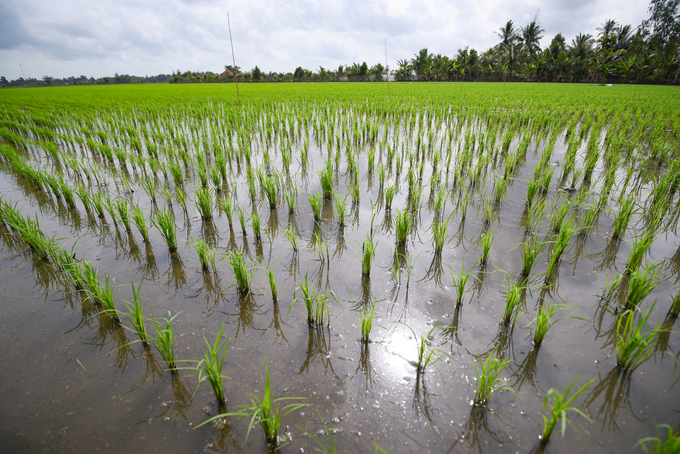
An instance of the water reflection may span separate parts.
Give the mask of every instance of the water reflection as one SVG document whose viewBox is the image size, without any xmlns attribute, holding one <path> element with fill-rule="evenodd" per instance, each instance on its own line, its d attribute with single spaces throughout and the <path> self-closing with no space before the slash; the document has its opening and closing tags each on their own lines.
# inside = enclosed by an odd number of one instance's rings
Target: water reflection
<svg viewBox="0 0 680 454">
<path fill-rule="evenodd" d="M 611 238 L 603 250 L 597 253 L 590 254 L 586 255 L 589 260 L 595 263 L 594 271 L 601 272 L 616 269 L 616 262 L 618 251 L 621 241 L 618 239 Z"/>
<path fill-rule="evenodd" d="M 537 360 L 539 349 L 537 348 L 532 348 L 524 359 L 518 366 L 517 370 L 512 374 L 511 379 L 514 379 L 511 384 L 511 388 L 516 390 L 516 392 L 520 392 L 521 388 L 525 383 L 529 385 L 535 393 L 543 394 L 543 391 L 537 383 L 536 379 L 537 365 Z"/>
<path fill-rule="evenodd" d="M 154 384 L 156 383 L 156 379 L 157 377 L 164 381 L 163 367 L 155 358 L 151 349 L 148 345 L 144 345 L 144 350 L 143 357 L 145 364 L 145 369 L 144 373 L 137 383 L 136 383 L 127 391 L 123 394 L 128 394 L 140 388 L 149 380 Z"/>
<path fill-rule="evenodd" d="M 298 373 L 299 375 L 308 374 L 311 364 L 318 358 L 321 362 L 327 375 L 329 371 L 339 380 L 341 379 L 334 370 L 331 360 L 331 343 L 330 328 L 317 325 L 315 326 L 310 326 L 308 330 L 308 341 L 306 357 Z"/>
<path fill-rule="evenodd" d="M 483 453 L 485 447 L 492 446 L 492 451 L 496 451 L 498 446 L 509 441 L 504 439 L 489 427 L 488 418 L 488 414 L 490 411 L 483 407 L 476 406 L 472 406 L 471 412 L 465 425 L 460 438 L 457 438 L 447 453 L 459 452 L 455 448 L 459 443 L 476 452 Z M 490 437 L 495 443 L 495 445 L 489 445 L 488 440 L 485 440 L 486 436 Z"/>
<path fill-rule="evenodd" d="M 371 390 L 375 382 L 377 381 L 375 377 L 379 377 L 378 373 L 374 375 L 375 371 L 371 364 L 370 353 L 370 343 L 361 342 L 361 346 L 359 363 L 352 379 L 360 373 L 362 374 L 365 380 L 365 385 L 364 390 L 366 394 Z"/>
<path fill-rule="evenodd" d="M 244 294 L 240 293 L 236 308 L 239 312 L 235 314 L 224 313 L 227 315 L 236 317 L 237 326 L 236 329 L 235 338 L 238 338 L 239 332 L 241 332 L 245 334 L 246 330 L 262 331 L 263 332 L 267 330 L 263 328 L 257 328 L 254 323 L 256 315 L 261 315 L 263 314 L 261 306 L 257 304 L 254 293 L 252 292 L 248 292 Z"/>
<path fill-rule="evenodd" d="M 180 256 L 176 253 L 172 253 L 170 256 L 170 266 L 168 270 L 165 274 L 168 277 L 166 286 L 170 287 L 170 285 L 174 283 L 175 290 L 176 294 L 186 283 L 187 277 L 185 268 L 182 260 Z"/>
<path fill-rule="evenodd" d="M 442 281 L 443 268 L 442 255 L 441 251 L 435 251 L 431 262 L 425 275 L 419 282 L 426 281 L 432 281 L 444 291 L 444 287 Z"/>
<path fill-rule="evenodd" d="M 458 346 L 462 346 L 462 343 L 459 337 L 459 327 L 461 319 L 462 311 L 462 306 L 456 306 L 451 323 L 447 326 L 443 327 L 442 334 L 445 342 L 452 342 L 458 345 Z M 453 354 L 453 344 L 451 347 L 451 351 Z"/>
<path fill-rule="evenodd" d="M 631 374 L 617 367 L 613 369 L 592 388 L 586 396 L 584 405 L 593 412 L 593 419 L 602 418 L 602 432 L 606 429 L 610 431 L 620 431 L 619 424 L 620 418 L 619 411 L 626 408 L 636 420 L 641 421 L 647 420 L 644 418 L 639 418 L 636 411 L 633 410 L 630 399 L 630 394 Z M 593 408 L 596 402 L 601 400 L 598 408 Z"/>
<path fill-rule="evenodd" d="M 171 384 L 172 400 L 161 402 L 160 406 L 161 412 L 147 420 L 138 422 L 137 424 L 149 424 L 155 420 L 161 420 L 165 422 L 172 421 L 174 427 L 177 427 L 180 417 L 185 423 L 189 423 L 186 412 L 192 403 L 192 394 L 189 387 L 188 389 L 180 375 L 177 371 L 171 372 Z"/>
</svg>

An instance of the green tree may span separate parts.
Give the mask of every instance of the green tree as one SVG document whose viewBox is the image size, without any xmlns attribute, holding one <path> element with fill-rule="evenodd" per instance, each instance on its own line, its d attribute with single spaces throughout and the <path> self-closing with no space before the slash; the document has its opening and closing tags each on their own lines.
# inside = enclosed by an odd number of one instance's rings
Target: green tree
<svg viewBox="0 0 680 454">
<path fill-rule="evenodd" d="M 253 80 L 261 80 L 262 76 L 262 73 L 259 67 L 256 65 L 254 69 L 252 71 L 252 76 Z"/>
</svg>

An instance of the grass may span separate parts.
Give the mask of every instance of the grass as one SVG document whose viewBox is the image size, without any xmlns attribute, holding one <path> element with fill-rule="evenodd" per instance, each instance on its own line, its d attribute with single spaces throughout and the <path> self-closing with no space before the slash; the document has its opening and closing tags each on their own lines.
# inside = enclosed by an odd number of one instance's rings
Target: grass
<svg viewBox="0 0 680 454">
<path fill-rule="evenodd" d="M 265 177 L 264 181 L 262 183 L 262 188 L 266 196 L 269 203 L 270 209 L 273 210 L 277 208 L 278 192 L 279 192 L 276 178 L 269 178 Z"/>
<path fill-rule="evenodd" d="M 543 254 L 545 243 L 540 241 L 537 235 L 532 235 L 529 240 L 525 241 L 521 259 L 522 265 L 521 275 L 525 278 L 529 276 L 535 264 L 539 261 Z"/>
<path fill-rule="evenodd" d="M 174 216 L 172 212 L 166 209 L 158 212 L 152 220 L 153 224 L 159 232 L 159 233 L 166 243 L 170 253 L 177 251 L 177 229 L 175 223 Z"/>
<path fill-rule="evenodd" d="M 433 221 L 432 229 L 433 235 L 433 244 L 435 252 L 441 252 L 445 243 L 448 238 L 448 225 L 449 219 L 439 222 Z"/>
<path fill-rule="evenodd" d="M 142 299 L 139 292 L 143 283 L 143 278 L 138 287 L 135 287 L 134 280 L 131 279 L 131 285 L 133 293 L 133 299 L 134 303 L 126 301 L 124 301 L 128 309 L 128 314 L 125 316 L 132 325 L 134 330 L 139 337 L 142 343 L 148 344 L 148 338 L 142 306 Z"/>
<path fill-rule="evenodd" d="M 550 416 L 543 415 L 543 421 L 544 421 L 542 434 L 540 437 L 542 445 L 548 443 L 551 435 L 557 423 L 561 421 L 561 435 L 564 437 L 566 430 L 567 423 L 580 433 L 567 416 L 568 412 L 575 412 L 582 416 L 588 421 L 592 421 L 580 408 L 570 406 L 574 400 L 588 388 L 598 377 L 594 377 L 576 392 L 570 396 L 573 387 L 577 384 L 580 379 L 578 379 L 565 389 L 563 394 L 553 388 L 549 389 L 545 396 L 542 412 L 546 413 L 546 408 L 550 408 Z"/>
<path fill-rule="evenodd" d="M 296 234 L 292 227 L 290 227 L 284 231 L 284 235 L 289 241 L 294 252 L 297 252 L 299 248 L 297 235 Z"/>
<path fill-rule="evenodd" d="M 638 317 L 636 322 L 636 315 L 633 311 L 629 310 L 620 315 L 617 321 L 616 348 L 617 366 L 623 370 L 633 371 L 647 360 L 655 354 L 656 340 L 661 333 L 666 330 L 660 326 L 660 320 L 655 327 L 645 332 L 643 330 L 653 310 L 654 303 L 647 310 Z"/>
<path fill-rule="evenodd" d="M 479 261 L 480 265 L 483 267 L 487 266 L 490 256 L 491 249 L 493 242 L 493 236 L 494 228 L 488 231 L 481 235 L 480 239 L 480 243 L 482 248 L 482 252 Z"/>
<path fill-rule="evenodd" d="M 232 207 L 233 203 L 232 199 L 228 194 L 223 197 L 218 199 L 218 203 L 225 214 L 227 218 L 230 230 L 233 228 L 232 215 Z"/>
<path fill-rule="evenodd" d="M 397 244 L 401 245 L 405 244 L 407 240 L 410 233 L 411 227 L 411 217 L 408 211 L 406 210 L 402 212 L 402 211 L 397 210 L 397 215 L 395 218 L 395 232 L 397 240 Z"/>
<path fill-rule="evenodd" d="M 335 201 L 335 205 L 338 222 L 339 226 L 341 227 L 345 226 L 346 210 L 346 202 L 347 196 L 337 196 L 336 194 Z"/>
<path fill-rule="evenodd" d="M 235 407 L 241 409 L 237 412 L 221 414 L 214 417 L 196 426 L 198 428 L 216 419 L 228 416 L 237 416 L 241 419 L 245 418 L 249 418 L 248 430 L 246 436 L 246 441 L 253 427 L 260 425 L 264 432 L 266 440 L 271 448 L 275 448 L 279 446 L 279 439 L 278 434 L 280 430 L 282 419 L 292 412 L 312 404 L 298 402 L 280 406 L 285 402 L 305 399 L 300 397 L 284 397 L 274 398 L 271 389 L 269 369 L 269 363 L 265 358 L 265 369 L 264 392 L 262 398 L 254 394 L 248 394 L 251 400 L 250 405 L 239 405 Z"/>
<path fill-rule="evenodd" d="M 465 288 L 472 272 L 474 264 L 465 271 L 464 260 L 463 258 L 461 269 L 461 272 L 458 274 L 452 274 L 453 286 L 456 291 L 456 306 L 461 307 L 463 304 L 463 297 L 465 292 Z"/>
<path fill-rule="evenodd" d="M 196 207 L 202 219 L 206 221 L 212 220 L 213 216 L 213 197 L 211 192 L 208 188 L 200 188 L 194 191 L 194 199 Z"/>
<path fill-rule="evenodd" d="M 145 177 L 141 177 L 139 181 L 142 188 L 148 195 L 152 202 L 156 202 L 156 184 L 155 180 L 153 176 L 149 176 Z"/>
<path fill-rule="evenodd" d="M 214 343 L 211 344 L 204 335 L 204 340 L 206 344 L 206 350 L 204 353 L 204 358 L 198 363 L 196 367 L 199 371 L 198 382 L 197 388 L 203 382 L 207 380 L 211 386 L 218 402 L 222 403 L 226 402 L 223 384 L 223 379 L 230 377 L 223 375 L 225 357 L 230 343 L 230 338 L 222 340 L 222 336 L 224 325 L 223 323 L 216 335 Z"/>
<path fill-rule="evenodd" d="M 577 306 L 562 304 L 545 304 L 539 308 L 535 318 L 526 327 L 534 325 L 534 333 L 533 348 L 538 348 L 541 344 L 548 330 L 557 322 L 565 318 L 572 318 L 582 320 L 587 320 L 579 317 L 567 316 L 556 319 L 553 319 L 554 315 L 563 310 L 579 307 Z"/>
<path fill-rule="evenodd" d="M 308 273 L 306 273 L 304 282 L 300 282 L 300 287 L 296 288 L 293 295 L 293 300 L 288 310 L 288 316 L 293 306 L 297 301 L 302 300 L 305 306 L 307 314 L 307 322 L 310 327 L 316 326 L 320 327 L 323 326 L 324 318 L 329 318 L 330 315 L 326 303 L 330 295 L 336 296 L 332 291 L 327 291 L 322 293 L 316 289 L 311 287 L 308 282 Z M 298 290 L 303 294 L 298 297 Z"/>
<path fill-rule="evenodd" d="M 521 282 L 515 281 L 513 282 L 509 275 L 506 274 L 506 300 L 502 317 L 502 323 L 506 325 L 510 325 L 514 326 L 517 318 L 521 312 L 522 299 L 521 295 L 525 288 Z"/>
<path fill-rule="evenodd" d="M 370 276 L 371 269 L 373 260 L 375 255 L 375 251 L 377 244 L 374 244 L 372 238 L 369 234 L 363 244 L 362 253 L 362 276 L 366 277 Z"/>
<path fill-rule="evenodd" d="M 370 334 L 372 330 L 374 315 L 376 304 L 375 300 L 374 300 L 370 313 L 366 307 L 360 314 L 361 320 L 361 342 L 367 345 L 370 341 Z"/>
<path fill-rule="evenodd" d="M 247 236 L 246 223 L 246 217 L 245 213 L 241 207 L 240 206 L 236 208 L 236 210 L 237 216 L 239 220 L 239 222 L 243 236 Z"/>
<path fill-rule="evenodd" d="M 331 160 L 328 160 L 322 171 L 319 171 L 318 174 L 320 178 L 320 184 L 322 189 L 323 197 L 330 200 L 333 195 L 333 164 Z"/>
<path fill-rule="evenodd" d="M 644 257 L 644 256 L 654 240 L 654 232 L 648 232 L 647 234 L 636 238 L 633 242 L 633 245 L 629 247 L 629 251 L 626 266 L 626 270 L 629 274 L 637 270 L 640 266 Z"/>
<path fill-rule="evenodd" d="M 270 286 L 273 301 L 277 302 L 278 298 L 278 287 L 276 279 L 276 269 L 274 268 L 267 268 L 266 272 Z"/>
<path fill-rule="evenodd" d="M 107 315 L 118 322 L 120 322 L 119 312 L 117 308 L 116 301 L 117 299 L 110 280 L 111 273 L 109 272 L 105 277 L 105 282 L 102 286 L 101 283 L 96 290 L 97 294 L 96 300 L 104 307 L 103 313 Z"/>
<path fill-rule="evenodd" d="M 285 192 L 285 197 L 288 210 L 289 213 L 294 213 L 296 208 L 297 202 L 297 188 L 292 188 L 286 191 Z"/>
<path fill-rule="evenodd" d="M 660 272 L 661 263 L 653 266 L 647 266 L 642 274 L 641 272 L 635 271 L 630 276 L 628 293 L 626 299 L 625 308 L 633 310 L 639 309 L 640 304 L 662 281 L 661 279 L 657 279 L 657 277 Z"/>
<path fill-rule="evenodd" d="M 137 227 L 145 243 L 149 243 L 149 237 L 148 228 L 146 224 L 146 221 L 141 208 L 136 205 L 133 208 L 131 217 L 133 221 Z"/>
<path fill-rule="evenodd" d="M 678 291 L 675 296 L 672 300 L 671 306 L 668 313 L 669 317 L 673 318 L 673 319 L 677 318 L 680 314 L 680 291 Z"/>
<path fill-rule="evenodd" d="M 172 322 L 179 314 L 172 315 L 170 311 L 168 311 L 168 317 L 164 319 L 157 319 L 152 311 L 152 321 L 156 330 L 156 336 L 154 340 L 154 344 L 157 350 L 167 365 L 169 370 L 174 371 L 177 369 L 177 362 L 174 347 L 174 340 L 175 334 L 172 327 Z M 164 324 L 160 322 L 164 320 Z"/>
<path fill-rule="evenodd" d="M 193 243 L 194 248 L 197 254 L 203 271 L 208 272 L 211 268 L 216 274 L 217 270 L 216 259 L 216 254 L 214 250 L 207 245 L 203 239 L 199 239 L 197 240 L 192 237 L 190 237 Z"/>
<path fill-rule="evenodd" d="M 129 209 L 129 202 L 125 199 L 119 199 L 114 202 L 114 204 L 118 217 L 123 224 L 127 232 L 131 232 L 131 219 Z"/>
<path fill-rule="evenodd" d="M 631 196 L 622 203 L 620 209 L 616 217 L 612 230 L 612 238 L 621 238 L 625 232 L 632 218 L 636 211 L 634 200 L 634 196 Z"/>
<path fill-rule="evenodd" d="M 425 336 L 418 336 L 410 326 L 402 322 L 396 322 L 404 325 L 412 332 L 417 348 L 417 360 L 415 363 L 417 376 L 421 377 L 425 372 L 428 367 L 433 366 L 443 358 L 438 353 L 446 354 L 440 350 L 430 348 L 428 344 L 433 337 L 434 330 L 438 327 L 438 323 L 435 324 Z"/>
<path fill-rule="evenodd" d="M 256 243 L 260 243 L 262 239 L 261 234 L 261 221 L 259 215 L 256 213 L 252 213 L 250 217 L 251 219 L 251 223 Z"/>
<path fill-rule="evenodd" d="M 309 202 L 312 210 L 313 216 L 315 222 L 320 222 L 321 218 L 322 198 L 321 194 L 318 195 L 311 193 L 309 197 Z"/>
<path fill-rule="evenodd" d="M 646 454 L 674 454 L 680 452 L 680 435 L 670 426 L 665 424 L 657 425 L 655 423 L 655 428 L 656 436 L 652 437 L 647 437 L 640 440 L 634 447 L 641 445 Z M 659 430 L 660 428 L 669 430 L 665 439 L 662 439 L 659 435 Z M 651 441 L 653 442 L 650 450 L 646 444 Z"/>
<path fill-rule="evenodd" d="M 548 262 L 548 266 L 545 275 L 545 282 L 549 283 L 555 273 L 560 259 L 562 255 L 568 246 L 572 236 L 575 232 L 573 227 L 574 221 L 573 217 L 565 220 L 559 230 L 559 234 L 555 238 L 553 242 L 553 249 L 552 254 Z"/>
<path fill-rule="evenodd" d="M 240 251 L 236 250 L 227 254 L 226 257 L 232 267 L 234 277 L 236 281 L 235 285 L 240 293 L 245 294 L 249 293 L 252 279 L 252 273 L 248 268 L 243 255 Z"/>
<path fill-rule="evenodd" d="M 510 363 L 510 360 L 505 360 L 499 359 L 495 354 L 487 356 L 486 360 L 482 361 L 481 359 L 473 363 L 476 375 L 476 387 L 473 401 L 476 406 L 485 406 L 493 395 L 502 390 L 507 390 L 516 395 L 515 391 L 508 385 L 505 380 L 500 377 L 504 370 L 506 365 Z"/>
</svg>

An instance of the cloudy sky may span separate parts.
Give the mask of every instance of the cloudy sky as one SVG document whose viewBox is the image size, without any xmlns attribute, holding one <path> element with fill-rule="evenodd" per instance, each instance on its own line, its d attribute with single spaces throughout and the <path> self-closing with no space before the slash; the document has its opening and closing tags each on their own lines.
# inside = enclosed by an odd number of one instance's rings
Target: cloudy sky
<svg viewBox="0 0 680 454">
<path fill-rule="evenodd" d="M 518 26 L 527 25 L 538 11 L 540 24 L 545 31 L 543 47 L 560 31 L 569 42 L 579 32 L 596 34 L 596 28 L 608 19 L 635 26 L 648 17 L 646 0 L 466 0 L 341 0 L 332 2 L 321 0 L 259 0 L 243 1 L 181 0 L 107 0 L 0 0 L 0 75 L 12 79 L 27 77 L 107 76 L 116 73 L 143 76 L 182 70 L 218 71 L 231 62 L 227 11 L 230 15 L 237 65 L 248 71 L 257 65 L 264 71 L 292 72 L 298 65 L 318 72 L 319 66 L 335 69 L 339 65 L 365 61 L 370 65 L 385 61 L 384 42 L 386 38 L 390 67 L 395 68 L 397 59 L 408 58 L 425 46 L 432 53 L 453 56 L 460 47 L 470 46 L 482 51 L 498 43 L 495 32 L 511 18 Z"/>
</svg>

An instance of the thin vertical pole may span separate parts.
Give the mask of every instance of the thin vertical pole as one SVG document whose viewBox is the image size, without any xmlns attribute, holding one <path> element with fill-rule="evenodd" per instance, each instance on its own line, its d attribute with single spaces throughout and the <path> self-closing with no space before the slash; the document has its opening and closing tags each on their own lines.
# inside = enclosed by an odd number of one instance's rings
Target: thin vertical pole
<svg viewBox="0 0 680 454">
<path fill-rule="evenodd" d="M 387 80 L 388 96 L 390 95 L 389 82 L 389 67 L 387 54 L 386 39 L 385 37 L 385 48 L 386 64 Z"/>
<path fill-rule="evenodd" d="M 237 76 L 236 66 L 234 53 L 233 42 L 231 31 L 229 15 L 227 12 L 228 18 L 229 31 L 231 46 L 233 62 L 233 66 L 235 82 L 236 86 L 237 96 L 239 107 L 241 107 L 240 98 L 238 87 Z"/>
</svg>

